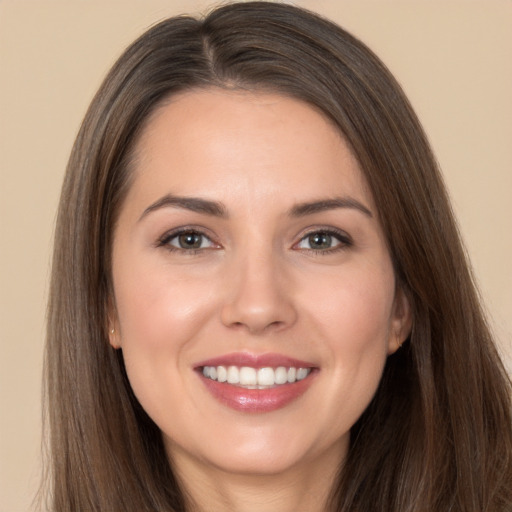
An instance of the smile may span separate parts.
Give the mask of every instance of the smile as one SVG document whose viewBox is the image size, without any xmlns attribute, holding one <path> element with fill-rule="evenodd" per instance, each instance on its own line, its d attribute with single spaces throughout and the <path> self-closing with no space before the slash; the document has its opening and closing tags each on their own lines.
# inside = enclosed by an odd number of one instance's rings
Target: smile
<svg viewBox="0 0 512 512">
<path fill-rule="evenodd" d="M 220 365 L 218 366 L 204 366 L 202 370 L 203 376 L 214 381 L 229 384 L 247 389 L 268 389 L 287 384 L 291 384 L 304 379 L 310 374 L 312 368 L 292 367 L 288 367 L 280 366 L 276 368 L 269 367 L 257 368 L 246 366 L 228 366 Z"/>
<path fill-rule="evenodd" d="M 263 354 L 257 355 L 245 353 L 234 353 L 203 361 L 194 367 L 203 384 L 211 396 L 223 405 L 240 412 L 247 413 L 266 413 L 286 407 L 304 395 L 317 379 L 320 369 L 317 365 L 278 354 Z"/>
</svg>

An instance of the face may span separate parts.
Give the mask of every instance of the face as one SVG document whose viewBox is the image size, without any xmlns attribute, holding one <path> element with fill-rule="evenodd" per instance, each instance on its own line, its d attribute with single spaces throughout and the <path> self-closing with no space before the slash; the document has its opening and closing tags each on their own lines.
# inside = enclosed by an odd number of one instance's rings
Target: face
<svg viewBox="0 0 512 512">
<path fill-rule="evenodd" d="M 387 357 L 407 335 L 409 316 L 407 302 L 396 288 L 392 265 L 373 200 L 354 156 L 340 134 L 327 119 L 305 103 L 279 95 L 208 90 L 182 93 L 160 108 L 149 121 L 137 145 L 133 183 L 121 211 L 114 236 L 113 257 L 114 301 L 111 344 L 122 351 L 130 383 L 140 403 L 162 431 L 168 453 L 178 467 L 214 468 L 236 473 L 274 474 L 303 466 L 322 474 L 331 459 L 339 463 L 347 450 L 350 428 L 364 411 L 376 391 Z"/>
</svg>

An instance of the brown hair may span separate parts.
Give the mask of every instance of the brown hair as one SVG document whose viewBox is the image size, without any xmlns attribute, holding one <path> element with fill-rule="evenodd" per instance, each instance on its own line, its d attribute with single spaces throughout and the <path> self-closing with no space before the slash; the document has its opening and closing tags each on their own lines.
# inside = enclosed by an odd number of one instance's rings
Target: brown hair
<svg viewBox="0 0 512 512">
<path fill-rule="evenodd" d="M 111 291 L 110 258 L 112 233 L 130 181 L 131 150 L 149 115 L 170 95 L 186 89 L 210 87 L 264 89 L 300 99 L 318 108 L 337 125 L 357 156 L 374 197 L 393 260 L 397 279 L 411 302 L 414 318 L 413 331 L 401 350 L 389 357 L 375 398 L 352 429 L 350 450 L 332 494 L 332 510 L 349 512 L 376 510 L 390 512 L 449 511 L 498 512 L 512 509 L 512 431 L 510 383 L 497 354 L 483 314 L 440 174 L 422 129 L 400 87 L 378 58 L 358 40 L 326 19 L 290 5 L 251 1 L 220 7 L 201 20 L 179 16 L 159 23 L 134 42 L 114 65 L 89 108 L 71 154 L 63 187 L 57 224 L 48 319 L 46 363 L 47 414 L 50 431 L 50 509 L 57 511 L 185 511 L 184 500 L 165 454 L 160 432 L 135 399 L 125 373 L 121 351 L 115 351 L 108 343 L 107 314 Z"/>
</svg>

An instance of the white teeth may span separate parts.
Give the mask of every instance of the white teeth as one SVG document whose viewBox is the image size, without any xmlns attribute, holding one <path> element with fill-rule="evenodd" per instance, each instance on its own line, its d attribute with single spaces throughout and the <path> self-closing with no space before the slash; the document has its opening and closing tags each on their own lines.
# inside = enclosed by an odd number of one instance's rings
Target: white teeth
<svg viewBox="0 0 512 512">
<path fill-rule="evenodd" d="M 273 386 L 275 383 L 275 374 L 273 369 L 271 368 L 260 368 L 259 370 L 258 368 L 257 376 L 258 384 L 264 386 Z"/>
<path fill-rule="evenodd" d="M 239 382 L 239 369 L 235 366 L 229 366 L 227 370 L 227 382 L 231 384 L 238 384 Z"/>
<path fill-rule="evenodd" d="M 275 368 L 267 367 L 257 369 L 252 367 L 222 366 L 204 366 L 202 372 L 205 377 L 222 383 L 226 382 L 230 384 L 236 385 L 250 389 L 263 389 L 294 382 L 302 380 L 308 376 L 311 372 L 311 368 L 279 367 Z"/>
<path fill-rule="evenodd" d="M 296 379 L 298 380 L 302 380 L 307 377 L 308 373 L 308 370 L 304 368 L 299 368 L 297 371 L 296 375 Z"/>
<path fill-rule="evenodd" d="M 282 384 L 287 383 L 287 369 L 284 367 L 278 367 L 275 371 L 275 384 Z"/>
<path fill-rule="evenodd" d="M 249 367 L 241 367 L 239 373 L 239 381 L 242 386 L 255 386 L 257 383 L 257 378 L 256 369 Z"/>
<path fill-rule="evenodd" d="M 218 382 L 226 382 L 227 380 L 227 371 L 225 367 L 223 366 L 218 366 L 217 369 L 217 378 Z"/>
</svg>

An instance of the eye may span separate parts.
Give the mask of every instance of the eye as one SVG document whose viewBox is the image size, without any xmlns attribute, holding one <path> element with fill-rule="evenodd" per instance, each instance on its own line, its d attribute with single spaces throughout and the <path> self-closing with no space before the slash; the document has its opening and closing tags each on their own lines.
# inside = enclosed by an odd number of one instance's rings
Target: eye
<svg viewBox="0 0 512 512">
<path fill-rule="evenodd" d="M 195 251 L 205 249 L 214 248 L 218 246 L 207 236 L 205 234 L 193 229 L 184 229 L 186 230 L 174 231 L 163 236 L 158 245 L 165 247 L 171 250 Z"/>
<path fill-rule="evenodd" d="M 316 230 L 318 231 L 311 232 L 302 238 L 296 246 L 297 249 L 308 250 L 319 252 L 328 252 L 344 248 L 353 244 L 350 239 L 345 233 L 332 230 Z"/>
</svg>

